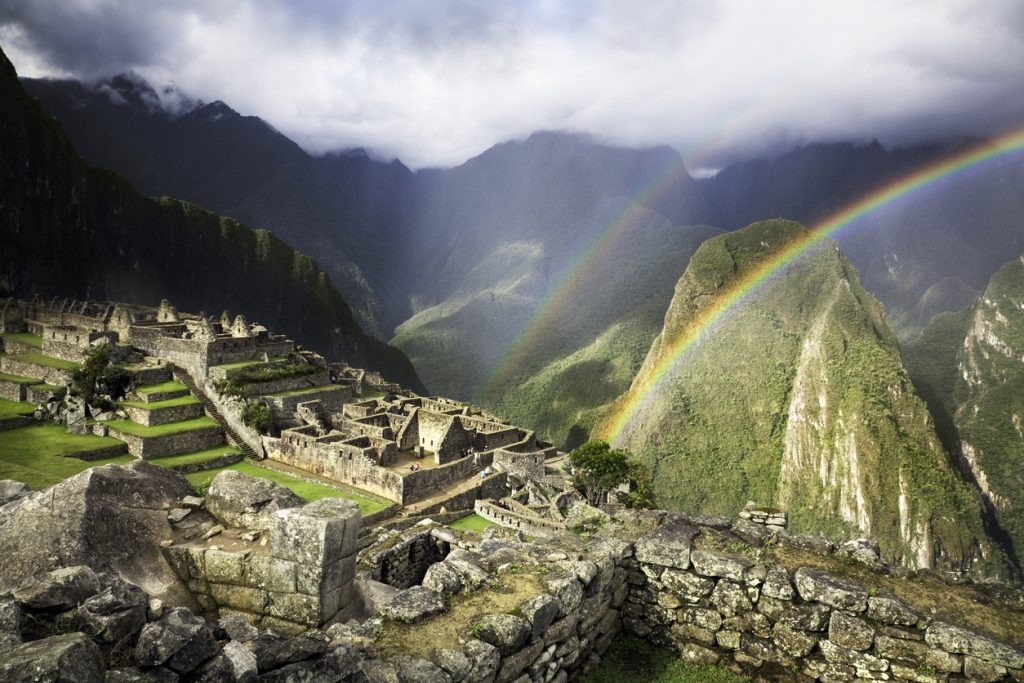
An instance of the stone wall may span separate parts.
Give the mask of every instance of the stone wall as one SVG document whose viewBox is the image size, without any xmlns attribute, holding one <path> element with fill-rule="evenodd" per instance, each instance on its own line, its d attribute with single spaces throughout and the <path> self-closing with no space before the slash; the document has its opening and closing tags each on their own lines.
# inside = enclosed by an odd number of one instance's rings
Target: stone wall
<svg viewBox="0 0 1024 683">
<path fill-rule="evenodd" d="M 499 499 L 509 494 L 506 472 L 498 472 L 483 479 L 478 479 L 479 484 L 442 498 L 435 499 L 430 505 L 416 507 L 417 514 L 427 514 L 438 513 L 443 507 L 452 512 L 459 511 L 473 510 L 475 502 L 480 499 L 488 500 Z"/>
<path fill-rule="evenodd" d="M 515 511 L 502 508 L 485 500 L 477 500 L 474 505 L 474 511 L 480 516 L 504 527 L 518 530 L 529 535 L 543 538 L 552 537 L 565 532 L 565 524 L 552 520 L 545 519 L 532 515 L 523 514 Z"/>
<path fill-rule="evenodd" d="M 466 480 L 476 474 L 477 467 L 474 463 L 472 457 L 467 456 L 441 466 L 409 472 L 403 476 L 403 503 L 415 502 L 431 496 L 443 488 Z"/>
<path fill-rule="evenodd" d="M 450 544 L 442 538 L 432 534 L 432 528 L 425 529 L 414 527 L 404 533 L 394 531 L 389 534 L 384 534 L 380 541 L 361 552 L 359 560 L 359 569 L 366 572 L 370 579 L 398 588 L 404 589 L 421 583 L 429 567 L 445 558 L 451 550 Z"/>
<path fill-rule="evenodd" d="M 0 358 L 0 370 L 8 374 L 34 378 L 45 383 L 60 386 L 70 383 L 72 371 L 59 368 L 37 365 L 23 361 L 8 356 Z"/>
<path fill-rule="evenodd" d="M 328 412 L 340 411 L 345 403 L 352 399 L 352 392 L 350 388 L 335 385 L 331 385 L 319 391 L 287 396 L 264 396 L 263 399 L 276 417 L 291 417 L 300 403 L 316 400 L 320 401 Z"/>
<path fill-rule="evenodd" d="M 326 385 L 330 383 L 329 373 L 323 371 L 305 375 L 286 377 L 270 381 L 247 383 L 242 386 L 243 394 L 250 396 L 261 395 Z"/>
<path fill-rule="evenodd" d="M 339 443 L 345 436 L 318 438 L 307 427 L 284 431 L 277 440 L 264 439 L 268 457 L 312 473 L 352 485 L 401 504 L 403 500 L 404 482 L 401 474 L 381 467 L 369 456 L 374 452 L 372 448 L 359 449 Z"/>
<path fill-rule="evenodd" d="M 517 453 L 503 449 L 498 449 L 494 454 L 493 463 L 495 467 L 504 470 L 509 474 L 523 480 L 540 480 L 544 477 L 545 469 L 545 457 L 543 452 Z"/>
<path fill-rule="evenodd" d="M 274 513 L 268 546 L 235 551 L 192 542 L 173 545 L 163 550 L 177 573 L 206 608 L 216 609 L 222 614 L 241 613 L 254 624 L 291 633 L 326 624 L 351 602 L 360 516 L 355 502 L 329 497 L 300 507 L 279 510 Z"/>
<path fill-rule="evenodd" d="M 1024 680 L 1024 653 L 949 618 L 963 603 L 963 594 L 942 599 L 943 585 L 931 579 L 885 577 L 892 586 L 906 581 L 907 594 L 920 596 L 919 590 L 940 591 L 930 610 L 918 610 L 884 589 L 863 584 L 853 576 L 884 577 L 863 564 L 807 550 L 814 545 L 803 538 L 784 536 L 798 554 L 773 553 L 771 545 L 752 546 L 767 530 L 712 518 L 704 523 L 673 512 L 623 513 L 601 536 L 564 541 L 560 537 L 523 544 L 498 534 L 474 544 L 442 528 L 431 532 L 453 547 L 444 560 L 426 570 L 421 586 L 410 587 L 385 604 L 376 623 L 371 620 L 368 629 L 393 650 L 363 668 L 378 674 L 438 669 L 455 681 L 568 681 L 592 669 L 620 630 L 674 649 L 687 661 L 728 667 L 759 680 L 804 682 L 815 681 L 891 680 L 923 683 Z M 418 658 L 393 652 L 404 636 L 413 642 L 417 623 L 449 618 L 446 603 L 474 591 L 474 608 L 481 612 L 465 625 L 465 639 Z M 976 613 L 978 629 L 999 626 L 1020 637 L 1003 615 L 999 625 Z M 510 604 L 501 592 L 533 584 L 537 591 L 521 589 L 522 603 Z M 489 588 L 503 608 L 486 609 Z M 807 558 L 786 565 L 776 558 Z"/>
<path fill-rule="evenodd" d="M 20 402 L 26 400 L 27 396 L 27 392 L 26 385 L 22 383 L 4 380 L 0 380 L 0 398 L 7 400 Z"/>
<path fill-rule="evenodd" d="M 131 373 L 134 381 L 137 386 L 153 385 L 163 383 L 171 380 L 171 370 L 167 365 L 162 364 L 149 367 L 140 367 L 132 369 Z"/>
<path fill-rule="evenodd" d="M 128 444 L 128 450 L 134 456 L 145 460 L 182 453 L 204 450 L 214 447 L 224 442 L 224 436 L 222 430 L 217 426 L 206 427 L 160 436 L 142 437 L 122 432 L 111 426 L 110 431 L 112 435 Z"/>
<path fill-rule="evenodd" d="M 202 403 L 196 402 L 176 406 L 148 409 L 125 405 L 121 406 L 132 421 L 145 426 L 156 426 L 200 417 L 203 413 Z"/>
</svg>

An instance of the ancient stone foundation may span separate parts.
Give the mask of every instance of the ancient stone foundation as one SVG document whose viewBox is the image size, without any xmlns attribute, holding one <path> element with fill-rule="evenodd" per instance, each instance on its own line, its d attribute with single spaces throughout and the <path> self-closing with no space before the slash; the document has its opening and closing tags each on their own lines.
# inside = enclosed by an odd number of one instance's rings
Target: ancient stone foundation
<svg viewBox="0 0 1024 683">
<path fill-rule="evenodd" d="M 360 521 L 358 506 L 354 502 L 338 499 L 324 499 L 303 506 L 278 510 L 271 519 L 262 541 L 235 547 L 221 547 L 216 536 L 210 540 L 169 546 L 164 551 L 177 572 L 204 606 L 219 610 L 220 614 L 240 613 L 253 623 L 291 633 L 326 624 L 351 602 L 355 569 L 356 542 Z"/>
</svg>

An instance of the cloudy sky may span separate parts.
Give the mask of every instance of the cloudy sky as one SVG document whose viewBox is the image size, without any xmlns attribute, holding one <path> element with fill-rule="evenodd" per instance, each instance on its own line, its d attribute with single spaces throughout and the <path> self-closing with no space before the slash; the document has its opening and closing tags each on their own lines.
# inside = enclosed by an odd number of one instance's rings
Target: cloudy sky
<svg viewBox="0 0 1024 683">
<path fill-rule="evenodd" d="M 585 132 L 610 143 L 637 146 L 670 144 L 684 154 L 690 168 L 713 167 L 749 154 L 774 151 L 803 141 L 877 138 L 893 146 L 948 136 L 991 135 L 1024 126 L 1024 2 L 1016 0 L 593 0 L 338 0 L 0 0 L 0 44 L 22 75 L 95 79 L 132 69 L 156 85 L 172 83 L 194 98 L 224 101 L 242 113 L 259 115 L 312 152 L 363 146 L 416 167 L 454 165 L 496 143 L 545 129 Z"/>
</svg>

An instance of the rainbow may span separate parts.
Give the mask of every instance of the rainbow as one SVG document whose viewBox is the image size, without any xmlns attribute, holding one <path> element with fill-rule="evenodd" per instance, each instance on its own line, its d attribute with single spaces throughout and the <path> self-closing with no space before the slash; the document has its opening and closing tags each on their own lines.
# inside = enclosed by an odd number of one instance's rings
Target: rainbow
<svg viewBox="0 0 1024 683">
<path fill-rule="evenodd" d="M 529 318 L 522 325 L 519 332 L 505 348 L 474 398 L 478 401 L 486 399 L 511 373 L 513 368 L 524 367 L 545 330 L 566 317 L 567 306 L 581 293 L 585 291 L 589 274 L 594 272 L 594 266 L 643 225 L 644 207 L 653 204 L 668 192 L 682 176 L 689 177 L 687 166 L 693 163 L 702 164 L 708 156 L 728 142 L 738 139 L 743 131 L 752 130 L 759 114 L 765 107 L 746 107 L 726 118 L 706 136 L 693 145 L 676 160 L 669 163 L 617 213 L 599 230 L 591 243 L 547 290 Z"/>
<path fill-rule="evenodd" d="M 547 290 L 545 294 L 512 342 L 508 345 L 484 383 L 481 396 L 486 396 L 524 360 L 530 356 L 543 331 L 563 318 L 568 304 L 586 288 L 588 276 L 604 255 L 612 253 L 615 247 L 643 226 L 643 217 L 648 211 L 643 205 L 656 201 L 667 192 L 686 171 L 681 161 L 674 161 L 654 175 L 653 180 L 607 222 L 591 243 Z"/>
<path fill-rule="evenodd" d="M 1024 148 L 1024 128 L 948 157 L 883 186 L 825 218 L 802 236 L 792 241 L 734 283 L 684 328 L 676 338 L 669 341 L 652 367 L 636 380 L 631 388 L 617 403 L 612 413 L 601 426 L 599 437 L 615 443 L 636 412 L 649 400 L 672 369 L 696 347 L 730 311 L 742 304 L 776 274 L 831 235 L 879 209 L 943 179 Z"/>
</svg>

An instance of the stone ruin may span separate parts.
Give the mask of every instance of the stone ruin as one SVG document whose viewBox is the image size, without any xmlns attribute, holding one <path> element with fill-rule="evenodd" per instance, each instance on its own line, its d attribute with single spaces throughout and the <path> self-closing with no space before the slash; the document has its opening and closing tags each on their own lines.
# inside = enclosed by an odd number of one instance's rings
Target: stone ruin
<svg viewBox="0 0 1024 683">
<path fill-rule="evenodd" d="M 822 538 L 789 534 L 774 513 L 733 520 L 651 510 L 617 512 L 583 533 L 566 532 L 527 542 L 520 531 L 491 527 L 480 537 L 427 519 L 362 530 L 355 506 L 340 500 L 305 504 L 281 488 L 234 473 L 219 475 L 203 500 L 178 475 L 141 463 L 93 468 L 46 491 L 31 493 L 0 485 L 11 499 L 0 515 L 0 554 L 6 561 L 0 584 L 0 680 L 391 681 L 569 681 L 593 669 L 611 644 L 624 633 L 672 648 L 686 661 L 720 665 L 760 680 L 1020 681 L 1024 675 L 1024 592 L 1007 587 L 941 584 L 934 576 L 887 567 L 865 541 L 837 549 Z M 52 555 L 55 540 L 62 539 L 62 558 Z"/>
</svg>

